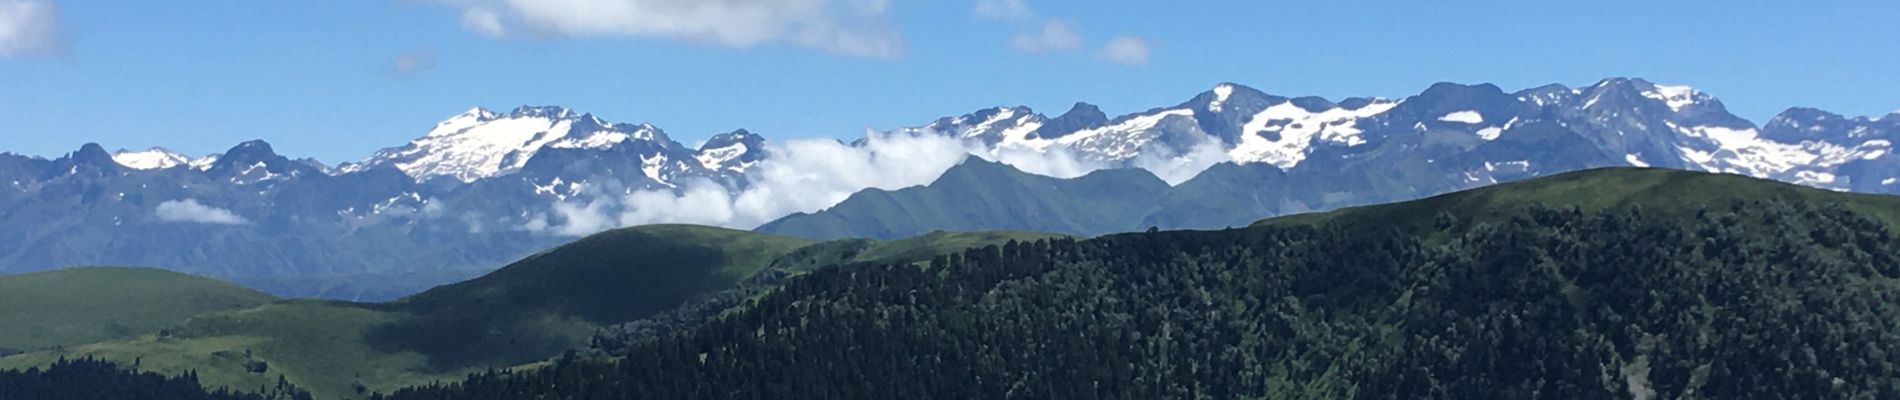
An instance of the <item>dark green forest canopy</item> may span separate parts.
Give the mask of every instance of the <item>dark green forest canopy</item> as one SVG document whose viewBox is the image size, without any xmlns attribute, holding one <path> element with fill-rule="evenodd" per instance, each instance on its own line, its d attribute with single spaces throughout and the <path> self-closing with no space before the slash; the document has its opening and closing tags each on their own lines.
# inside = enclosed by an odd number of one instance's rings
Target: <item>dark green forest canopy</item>
<svg viewBox="0 0 1900 400">
<path fill-rule="evenodd" d="M 195 374 L 174 377 L 148 372 L 138 372 L 109 362 L 87 358 L 69 360 L 61 359 L 46 368 L 0 371 L 0 399 L 75 400 L 310 400 L 309 394 L 281 380 L 276 385 L 243 392 L 224 390 L 210 391 L 200 384 Z"/>
<path fill-rule="evenodd" d="M 1481 214 L 1452 209 L 1423 229 L 1372 228 L 1351 224 L 1269 224 L 1241 230 L 1126 234 L 1087 240 L 1057 239 L 985 247 L 934 260 L 928 265 L 819 269 L 693 332 L 633 347 L 614 362 L 566 358 L 540 371 L 481 374 L 460 383 L 396 391 L 390 399 L 647 398 L 1507 398 L 1708 397 L 1900 398 L 1900 245 L 1882 220 L 1849 204 L 1760 197 L 1676 214 L 1607 207 L 1523 207 Z"/>
</svg>

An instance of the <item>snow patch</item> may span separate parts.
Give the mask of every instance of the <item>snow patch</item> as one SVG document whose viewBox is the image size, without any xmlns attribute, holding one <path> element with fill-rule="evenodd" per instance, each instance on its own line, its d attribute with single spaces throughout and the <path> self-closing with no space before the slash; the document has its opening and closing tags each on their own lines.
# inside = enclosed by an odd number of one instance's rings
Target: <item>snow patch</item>
<svg viewBox="0 0 1900 400">
<path fill-rule="evenodd" d="M 1822 155 L 1812 150 L 1823 150 L 1832 145 L 1816 142 L 1809 142 L 1809 146 L 1781 143 L 1761 138 L 1754 128 L 1741 129 L 1713 126 L 1682 127 L 1666 121 L 1669 127 L 1688 137 L 1703 139 L 1715 149 L 1705 150 L 1686 145 L 1681 147 L 1682 153 L 1693 163 L 1707 171 L 1735 173 L 1760 177 L 1766 177 L 1785 172 L 1804 165 L 1813 165 Z"/>
<path fill-rule="evenodd" d="M 214 154 L 188 161 L 187 165 L 190 169 L 200 171 L 206 171 L 213 167 L 216 162 L 220 157 L 220 155 Z"/>
<path fill-rule="evenodd" d="M 1154 128 L 1170 117 L 1192 118 L 1194 111 L 1187 109 L 1173 109 L 1145 115 L 1134 117 L 1117 124 L 1079 131 L 1056 139 L 1053 143 L 1072 148 L 1087 148 L 1099 151 L 1099 156 L 1112 160 L 1125 160 L 1137 156 L 1140 150 L 1156 137 L 1152 133 Z"/>
<path fill-rule="evenodd" d="M 1489 172 L 1496 172 L 1501 169 L 1511 172 L 1520 172 L 1527 171 L 1531 164 L 1529 160 L 1517 160 L 1518 161 L 1490 162 L 1488 161 L 1484 163 L 1485 169 Z"/>
<path fill-rule="evenodd" d="M 1800 171 L 1796 173 L 1796 183 L 1811 186 L 1816 186 L 1834 183 L 1837 177 L 1832 173 L 1813 171 Z"/>
<path fill-rule="evenodd" d="M 656 154 L 652 157 L 640 156 L 642 163 L 642 171 L 645 176 L 656 182 L 663 184 L 667 183 L 660 173 L 662 167 L 668 158 L 663 154 Z"/>
<path fill-rule="evenodd" d="M 134 151 L 120 150 L 112 155 L 112 159 L 117 163 L 128 168 L 143 170 L 165 169 L 186 164 L 193 161 L 183 155 L 157 146 L 146 150 Z"/>
<path fill-rule="evenodd" d="M 1664 102 L 1674 111 L 1679 112 L 1684 108 L 1698 103 L 1703 95 L 1697 90 L 1689 86 L 1659 85 L 1653 85 L 1654 89 L 1642 92 L 1643 96 Z"/>
<path fill-rule="evenodd" d="M 727 146 L 702 150 L 696 157 L 703 167 L 713 170 L 718 170 L 724 168 L 727 163 L 743 155 L 747 152 L 748 148 L 744 143 L 736 142 Z M 739 169 L 743 166 L 734 166 L 735 169 Z"/>
<path fill-rule="evenodd" d="M 1650 164 L 1641 159 L 1640 155 L 1635 153 L 1627 154 L 1625 158 L 1626 162 L 1633 166 L 1640 167 L 1650 167 Z"/>
<path fill-rule="evenodd" d="M 1481 128 L 1476 134 L 1482 139 L 1488 141 L 1495 140 L 1501 136 L 1501 133 L 1505 130 L 1501 127 L 1494 127 Z"/>
<path fill-rule="evenodd" d="M 187 198 L 182 200 L 165 201 L 157 205 L 154 212 L 156 217 L 162 221 L 228 225 L 238 225 L 248 223 L 248 221 L 229 210 L 205 205 L 194 199 Z"/>
<path fill-rule="evenodd" d="M 1357 121 L 1385 113 L 1396 106 L 1399 102 L 1378 100 L 1357 109 L 1334 108 L 1316 112 L 1308 111 L 1289 102 L 1283 102 L 1269 107 L 1254 115 L 1243 125 L 1240 140 L 1228 153 L 1231 158 L 1242 163 L 1263 162 L 1270 163 L 1283 169 L 1292 168 L 1304 160 L 1315 140 L 1355 147 L 1366 142 Z M 1268 139 L 1263 133 L 1278 132 L 1279 140 Z"/>
<path fill-rule="evenodd" d="M 1472 124 L 1482 124 L 1484 120 L 1482 115 L 1476 111 L 1470 110 L 1453 112 L 1437 118 L 1439 121 Z"/>
<path fill-rule="evenodd" d="M 1210 102 L 1208 106 L 1208 110 L 1214 112 L 1221 112 L 1223 104 L 1232 94 L 1235 88 L 1231 85 L 1227 84 L 1222 84 L 1216 86 L 1212 91 L 1215 97 Z"/>
</svg>

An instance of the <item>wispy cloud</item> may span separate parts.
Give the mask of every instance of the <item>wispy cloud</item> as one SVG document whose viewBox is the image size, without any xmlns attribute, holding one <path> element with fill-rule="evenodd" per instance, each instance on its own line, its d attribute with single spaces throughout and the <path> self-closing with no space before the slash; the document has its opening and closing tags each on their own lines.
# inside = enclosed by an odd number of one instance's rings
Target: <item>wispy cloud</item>
<svg viewBox="0 0 1900 400">
<path fill-rule="evenodd" d="M 437 62 L 435 51 L 428 49 L 416 49 L 401 54 L 397 56 L 391 68 L 391 74 L 396 77 L 401 78 L 413 77 L 434 68 Z"/>
<path fill-rule="evenodd" d="M 980 17 L 998 20 L 1012 20 L 1028 18 L 1034 15 L 1033 11 L 1027 5 L 1024 0 L 976 0 L 975 13 Z"/>
<path fill-rule="evenodd" d="M 656 37 L 737 48 L 747 48 L 767 44 L 786 44 L 846 56 L 893 60 L 903 57 L 905 45 L 901 35 L 888 22 L 889 0 L 569 0 L 547 1 L 506 0 L 434 0 L 459 10 L 463 28 L 490 37 L 506 37 L 524 34 L 545 35 Z"/>
<path fill-rule="evenodd" d="M 1151 50 L 1147 41 L 1141 38 L 1132 36 L 1119 36 L 1109 40 L 1102 48 L 1099 53 L 1100 57 L 1108 62 L 1125 65 L 1138 66 L 1148 64 Z"/>
<path fill-rule="evenodd" d="M 1230 160 L 1217 139 L 1208 140 L 1180 154 L 1160 147 L 1144 148 L 1139 157 L 1123 162 L 1106 162 L 1078 156 L 1067 148 L 1034 149 L 1011 147 L 990 148 L 979 142 L 961 140 L 940 132 L 870 133 L 861 145 L 848 145 L 832 139 L 802 139 L 767 145 L 772 157 L 760 162 L 748 173 L 749 186 L 735 193 L 708 181 L 682 181 L 676 190 L 628 190 L 608 176 L 589 179 L 581 194 L 527 219 L 520 229 L 559 236 L 580 236 L 618 227 L 662 223 L 685 223 L 747 229 L 796 212 L 811 212 L 834 206 L 857 192 L 872 188 L 891 190 L 931 183 L 967 157 L 975 156 L 1004 163 L 1029 173 L 1069 179 L 1105 168 L 1132 167 L 1147 169 L 1171 184 L 1178 184 L 1214 164 Z"/>
<path fill-rule="evenodd" d="M 26 57 L 59 55 L 67 49 L 67 43 L 61 31 L 57 4 L 50 0 L 0 0 L 0 57 Z"/>
<path fill-rule="evenodd" d="M 162 221 L 212 224 L 235 225 L 249 223 L 245 219 L 228 210 L 201 204 L 196 199 L 185 199 L 161 202 L 156 208 L 155 215 Z"/>
<path fill-rule="evenodd" d="M 967 155 L 963 142 L 943 135 L 871 134 L 862 146 L 847 145 L 832 139 L 801 139 L 767 145 L 772 157 L 755 166 L 748 176 L 750 186 L 734 194 L 717 185 L 701 181 L 682 182 L 679 190 L 639 191 L 629 193 L 611 179 L 590 179 L 584 195 L 557 205 L 548 213 L 529 220 L 524 230 L 568 236 L 589 234 L 614 227 L 661 223 L 684 223 L 749 228 L 795 212 L 813 211 L 839 203 L 854 193 L 869 188 L 894 189 L 931 182 Z"/>
<path fill-rule="evenodd" d="M 490 9 L 481 7 L 471 7 L 463 10 L 461 14 L 461 23 L 464 29 L 486 36 L 498 38 L 507 36 L 507 29 L 503 26 L 500 15 Z"/>
<path fill-rule="evenodd" d="M 1082 37 L 1060 20 L 1051 19 L 1039 29 L 1018 33 L 1009 41 L 1012 47 L 1021 51 L 1033 53 L 1046 53 L 1050 52 L 1072 50 L 1080 47 L 1082 43 Z"/>
</svg>

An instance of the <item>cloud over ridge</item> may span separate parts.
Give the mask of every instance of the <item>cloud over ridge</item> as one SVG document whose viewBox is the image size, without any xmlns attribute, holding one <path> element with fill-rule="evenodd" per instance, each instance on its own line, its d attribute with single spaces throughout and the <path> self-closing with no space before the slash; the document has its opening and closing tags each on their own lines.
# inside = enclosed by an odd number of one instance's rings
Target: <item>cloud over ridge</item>
<svg viewBox="0 0 1900 400">
<path fill-rule="evenodd" d="M 170 222 L 180 222 L 227 225 L 234 225 L 247 224 L 247 220 L 226 209 L 209 206 L 200 203 L 196 200 L 187 198 L 183 200 L 175 200 L 162 202 L 156 206 L 155 213 L 156 217 L 163 221 Z"/>
<path fill-rule="evenodd" d="M 918 131 L 885 133 L 873 132 L 853 145 L 833 139 L 800 139 L 767 144 L 770 156 L 748 172 L 750 186 L 735 192 L 707 181 L 683 181 L 675 189 L 629 191 L 611 176 L 591 179 L 580 195 L 554 205 L 551 209 L 528 220 L 520 229 L 559 236 L 581 236 L 619 227 L 665 223 L 682 223 L 749 229 L 794 213 L 818 211 L 838 204 L 854 194 L 867 189 L 893 190 L 928 184 L 970 156 L 1008 164 L 1027 173 L 1062 178 L 1075 178 L 1097 170 L 1113 168 L 1143 168 L 1171 184 L 1178 184 L 1217 163 L 1231 160 L 1217 139 L 1205 141 L 1182 153 L 1156 148 L 1133 159 L 1115 163 L 1084 158 L 1065 147 L 1030 149 L 1011 146 L 989 147 L 940 132 Z"/>
</svg>

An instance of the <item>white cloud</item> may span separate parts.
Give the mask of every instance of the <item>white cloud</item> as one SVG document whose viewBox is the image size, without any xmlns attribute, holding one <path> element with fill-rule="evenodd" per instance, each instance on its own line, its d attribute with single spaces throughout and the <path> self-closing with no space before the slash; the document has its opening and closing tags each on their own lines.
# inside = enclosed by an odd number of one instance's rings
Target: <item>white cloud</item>
<svg viewBox="0 0 1900 400">
<path fill-rule="evenodd" d="M 504 37 L 507 33 L 506 29 L 502 24 L 499 14 L 486 8 L 474 7 L 462 10 L 461 21 L 463 28 L 476 33 L 491 37 Z"/>
<path fill-rule="evenodd" d="M 730 193 L 718 185 L 700 181 L 684 182 L 680 190 L 635 191 L 628 194 L 609 178 L 591 179 L 584 195 L 556 205 L 549 213 L 530 218 L 523 229 L 566 236 L 590 234 L 614 227 L 664 223 L 687 223 L 748 229 L 795 212 L 809 212 L 832 206 L 861 190 L 872 188 L 892 190 L 931 182 L 967 155 L 963 142 L 939 135 L 869 134 L 863 146 L 851 146 L 832 139 L 802 139 L 767 145 L 771 156 L 748 173 L 751 184 L 742 192 Z"/>
<path fill-rule="evenodd" d="M 1017 33 L 1010 41 L 1011 46 L 1021 51 L 1033 53 L 1045 53 L 1057 51 L 1072 50 L 1080 47 L 1082 42 L 1081 37 L 1060 20 L 1051 19 L 1038 30 Z"/>
<path fill-rule="evenodd" d="M 1081 176 L 1093 171 L 1110 167 L 1105 163 L 1090 160 L 1078 156 L 1066 147 L 1061 147 L 1039 150 L 1014 146 L 1001 146 L 993 149 L 970 148 L 970 152 L 986 159 L 1010 165 L 1022 171 L 1034 174 L 1062 178 L 1072 178 Z"/>
<path fill-rule="evenodd" d="M 529 216 L 522 228 L 530 231 L 565 236 L 581 236 L 617 227 L 665 223 L 684 223 L 748 229 L 796 212 L 812 212 L 828 208 L 863 190 L 873 188 L 889 190 L 928 184 L 970 155 L 1008 164 L 1027 173 L 1071 179 L 1103 168 L 1134 167 L 1145 169 L 1175 185 L 1228 158 L 1218 139 L 1205 140 L 1181 155 L 1162 148 L 1144 148 L 1141 157 L 1122 163 L 1109 163 L 1080 157 L 1063 146 L 1040 150 L 1014 147 L 988 148 L 977 142 L 966 142 L 938 132 L 870 133 L 862 145 L 854 147 L 831 139 L 803 139 L 767 145 L 772 157 L 760 162 L 749 173 L 750 186 L 736 194 L 708 181 L 687 181 L 675 190 L 630 191 L 610 177 L 590 178 L 581 193 L 547 211 Z"/>
<path fill-rule="evenodd" d="M 978 16 L 985 18 L 999 20 L 1010 20 L 1026 18 L 1034 15 L 1024 0 L 977 0 L 975 11 Z"/>
<path fill-rule="evenodd" d="M 66 42 L 60 30 L 57 4 L 50 0 L 0 0 L 0 57 L 20 57 L 57 55 L 66 49 Z"/>
<path fill-rule="evenodd" d="M 464 29 L 494 37 L 512 36 L 523 32 L 549 35 L 665 37 L 691 42 L 743 48 L 766 44 L 783 43 L 841 55 L 882 59 L 900 59 L 904 51 L 904 41 L 887 20 L 889 0 L 434 0 L 459 9 Z"/>
<path fill-rule="evenodd" d="M 1202 140 L 1184 153 L 1177 154 L 1164 148 L 1145 148 L 1142 156 L 1131 161 L 1131 166 L 1149 171 L 1170 185 L 1178 185 L 1196 176 L 1215 164 L 1233 161 L 1220 140 Z"/>
<path fill-rule="evenodd" d="M 170 222 L 181 222 L 234 225 L 249 223 L 245 219 L 228 210 L 201 204 L 194 199 L 185 199 L 183 200 L 165 201 L 156 206 L 155 213 L 160 220 Z"/>
<path fill-rule="evenodd" d="M 1100 56 L 1105 60 L 1113 63 L 1132 66 L 1145 65 L 1150 57 L 1150 45 L 1143 39 L 1131 36 L 1119 36 L 1109 40 L 1100 52 Z"/>
<path fill-rule="evenodd" d="M 403 53 L 396 58 L 391 70 L 394 76 L 403 78 L 412 77 L 435 67 L 436 63 L 436 55 L 433 50 L 425 49 L 419 49 Z"/>
</svg>

